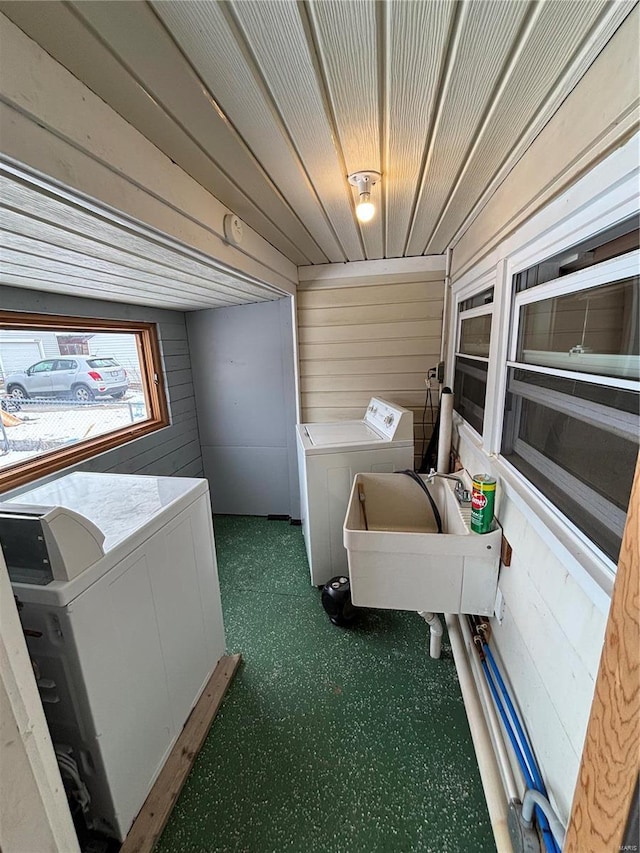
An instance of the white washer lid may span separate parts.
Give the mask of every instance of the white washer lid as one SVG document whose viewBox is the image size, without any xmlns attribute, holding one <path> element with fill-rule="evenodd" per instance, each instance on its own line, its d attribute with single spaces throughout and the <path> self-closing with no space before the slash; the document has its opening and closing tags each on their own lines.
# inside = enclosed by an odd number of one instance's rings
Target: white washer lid
<svg viewBox="0 0 640 853">
<path fill-rule="evenodd" d="M 205 481 L 192 478 L 161 477 L 84 472 L 73 472 L 7 500 L 8 508 L 12 503 L 28 505 L 68 508 L 89 519 L 105 534 L 103 548 L 106 553 L 112 550 L 125 539 L 134 535 L 159 513 L 195 488 L 200 492 L 206 491 Z"/>
<path fill-rule="evenodd" d="M 317 447 L 339 445 L 343 446 L 353 444 L 369 444 L 373 442 L 382 442 L 386 440 L 362 421 L 347 421 L 343 422 L 306 424 L 305 428 L 312 445 Z"/>
</svg>

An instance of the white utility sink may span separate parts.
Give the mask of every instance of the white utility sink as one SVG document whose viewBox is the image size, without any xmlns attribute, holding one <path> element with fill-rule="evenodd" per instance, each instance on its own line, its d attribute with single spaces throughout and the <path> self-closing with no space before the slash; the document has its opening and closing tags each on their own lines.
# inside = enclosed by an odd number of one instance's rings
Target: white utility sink
<svg viewBox="0 0 640 853">
<path fill-rule="evenodd" d="M 437 478 L 427 486 L 442 516 L 443 533 L 439 534 L 430 503 L 419 485 L 406 475 L 365 473 L 355 476 L 344 525 L 344 545 L 347 550 L 352 601 L 355 605 L 379 608 L 455 613 L 493 614 L 498 578 L 502 529 L 494 522 L 495 529 L 485 534 L 478 534 L 470 530 L 471 503 L 460 505 L 455 494 L 455 481 Z"/>
</svg>

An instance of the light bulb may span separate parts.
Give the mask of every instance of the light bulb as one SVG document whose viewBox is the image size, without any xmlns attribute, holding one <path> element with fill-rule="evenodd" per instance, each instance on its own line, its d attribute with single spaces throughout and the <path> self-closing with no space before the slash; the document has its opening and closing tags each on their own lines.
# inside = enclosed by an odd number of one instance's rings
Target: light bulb
<svg viewBox="0 0 640 853">
<path fill-rule="evenodd" d="M 376 211 L 376 206 L 370 201 L 371 189 L 381 178 L 381 174 L 376 171 L 362 171 L 355 172 L 347 176 L 350 184 L 358 189 L 358 200 L 355 209 L 356 216 L 359 221 L 363 223 L 369 222 L 374 218 Z"/>
<path fill-rule="evenodd" d="M 375 213 L 375 208 L 374 204 L 367 200 L 359 203 L 356 207 L 356 214 L 358 219 L 362 222 L 370 222 Z"/>
</svg>

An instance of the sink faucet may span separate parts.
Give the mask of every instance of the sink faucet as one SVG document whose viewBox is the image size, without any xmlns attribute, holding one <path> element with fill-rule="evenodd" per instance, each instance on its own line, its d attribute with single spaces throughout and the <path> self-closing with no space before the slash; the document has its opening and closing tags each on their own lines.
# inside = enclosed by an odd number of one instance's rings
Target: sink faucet
<svg viewBox="0 0 640 853">
<path fill-rule="evenodd" d="M 456 484 L 454 488 L 456 497 L 460 503 L 467 503 L 471 501 L 471 496 L 462 479 L 455 475 L 448 474 L 437 472 L 432 468 L 427 476 L 427 482 L 431 484 L 436 477 L 455 481 Z"/>
</svg>

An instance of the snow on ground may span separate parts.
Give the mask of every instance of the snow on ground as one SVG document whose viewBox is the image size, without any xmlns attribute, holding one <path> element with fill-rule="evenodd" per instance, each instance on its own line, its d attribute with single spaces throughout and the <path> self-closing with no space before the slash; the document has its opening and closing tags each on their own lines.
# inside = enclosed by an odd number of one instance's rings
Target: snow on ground
<svg viewBox="0 0 640 853">
<path fill-rule="evenodd" d="M 79 405 L 67 400 L 28 401 L 21 404 L 21 409 L 9 414 L 21 419 L 21 424 L 4 427 L 4 435 L 0 427 L 0 469 L 10 467 L 18 462 L 41 455 L 69 444 L 100 436 L 147 418 L 143 395 L 138 392 L 131 392 L 122 400 L 116 401 L 109 398 L 88 404 Z M 7 452 L 6 441 L 9 447 Z"/>
</svg>

